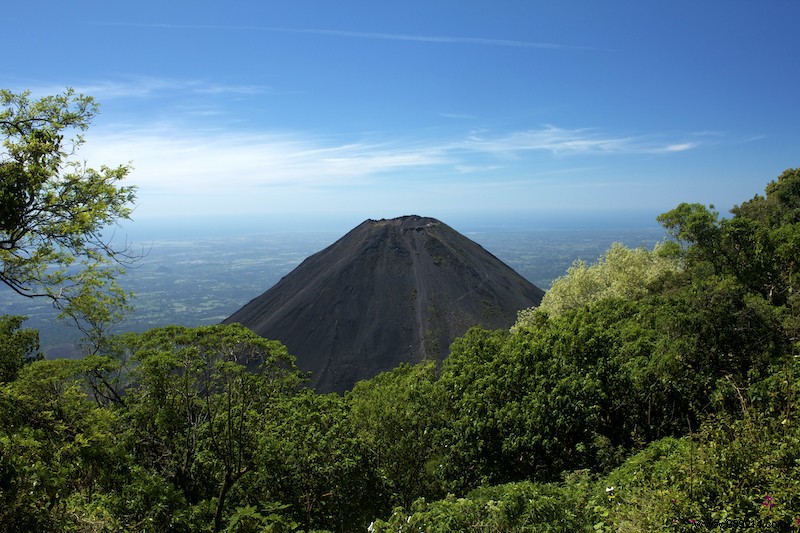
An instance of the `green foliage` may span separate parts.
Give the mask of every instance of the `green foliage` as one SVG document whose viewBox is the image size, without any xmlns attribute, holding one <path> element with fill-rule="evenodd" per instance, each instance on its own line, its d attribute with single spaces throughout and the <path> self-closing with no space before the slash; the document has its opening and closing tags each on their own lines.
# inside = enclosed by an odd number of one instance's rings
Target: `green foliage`
<svg viewBox="0 0 800 533">
<path fill-rule="evenodd" d="M 430 503 L 421 498 L 408 508 L 397 508 L 387 520 L 376 520 L 369 530 L 375 533 L 391 531 L 408 532 L 424 531 L 433 533 L 458 531 L 469 532 L 509 532 L 532 531 L 552 532 L 571 531 L 593 531 L 590 525 L 591 519 L 586 499 L 587 493 L 585 476 L 577 475 L 567 483 L 540 484 L 528 482 L 514 483 L 478 489 L 460 499 L 451 494 L 441 500 Z"/>
<path fill-rule="evenodd" d="M 358 383 L 347 396 L 347 403 L 350 409 L 349 418 L 359 440 L 367 450 L 381 482 L 380 491 L 388 497 L 389 509 L 399 505 L 408 506 L 417 498 L 422 496 L 433 497 L 443 495 L 438 485 L 437 471 L 440 466 L 440 457 L 434 441 L 436 429 L 442 426 L 441 405 L 435 392 L 436 368 L 435 362 L 429 361 L 414 365 L 402 364 L 393 371 L 382 373 L 370 380 Z"/>
<path fill-rule="evenodd" d="M 685 203 L 660 218 L 674 239 L 652 252 L 615 246 L 592 266 L 577 264 L 555 286 L 543 308 L 526 313 L 510 332 L 473 328 L 453 343 L 450 355 L 440 368 L 430 362 L 402 366 L 359 384 L 344 397 L 299 389 L 303 381 L 284 345 L 258 337 L 241 326 L 167 327 L 96 343 L 97 353 L 78 361 L 36 361 L 36 333 L 21 328 L 21 317 L 0 317 L 0 521 L 6 529 L 24 531 L 286 531 L 305 529 L 392 531 L 785 531 L 800 528 L 800 384 L 798 290 L 795 259 L 800 251 L 800 174 L 788 170 L 760 196 L 733 210 L 733 219 L 723 219 L 711 208 Z M 11 209 L 3 214 L 7 225 L 14 221 Z"/>
<path fill-rule="evenodd" d="M 609 298 L 636 300 L 652 292 L 662 279 L 679 271 L 679 262 L 666 253 L 668 247 L 658 246 L 652 251 L 628 248 L 619 243 L 614 243 L 610 249 L 591 266 L 583 261 L 576 261 L 568 270 L 566 275 L 556 280 L 545 295 L 538 309 L 551 315 L 559 315 L 571 310 L 576 310 L 593 302 Z M 514 327 L 519 328 L 531 323 L 534 309 L 521 311 L 517 322 Z"/>
<path fill-rule="evenodd" d="M 0 383 L 14 381 L 23 366 L 41 358 L 41 354 L 38 353 L 39 345 L 38 332 L 30 329 L 19 329 L 26 317 L 0 315 Z"/>
<path fill-rule="evenodd" d="M 615 531 L 686 531 L 696 528 L 711 531 L 787 531 L 797 526 L 800 515 L 800 466 L 800 436 L 796 420 L 781 422 L 751 412 L 744 419 L 735 420 L 725 417 L 714 419 L 703 425 L 695 435 L 678 439 L 666 439 L 656 442 L 629 460 L 606 479 L 605 484 L 615 489 L 606 502 L 606 526 Z"/>
<path fill-rule="evenodd" d="M 745 390 L 730 386 L 724 392 L 740 399 L 741 418 L 726 414 L 710 417 L 690 436 L 662 438 L 654 441 L 605 476 L 593 476 L 586 471 L 574 471 L 562 481 L 541 484 L 527 481 L 479 488 L 460 498 L 451 495 L 430 503 L 422 498 L 410 506 L 397 508 L 387 519 L 374 521 L 372 531 L 612 531 L 632 532 L 653 531 L 789 531 L 800 526 L 800 420 L 795 401 L 800 388 L 793 378 L 798 362 L 795 358 L 780 370 Z"/>
<path fill-rule="evenodd" d="M 800 169 L 787 169 L 775 180 L 766 185 L 764 196 L 757 195 L 752 199 L 732 209 L 733 214 L 737 217 L 753 220 L 772 228 L 797 224 L 800 220 Z"/>
<path fill-rule="evenodd" d="M 28 92 L 17 94 L 0 89 L 0 131 L 3 149 L 0 158 L 0 281 L 21 295 L 50 298 L 63 313 L 89 335 L 88 343 L 96 352 L 100 335 L 95 330 L 119 319 L 126 308 L 128 295 L 117 286 L 115 280 L 121 262 L 131 257 L 123 250 L 115 250 L 102 235 L 102 229 L 130 216 L 135 188 L 118 185 L 130 171 L 130 166 L 89 168 L 79 161 L 70 158 L 83 143 L 81 135 L 65 140 L 65 133 L 86 130 L 99 110 L 92 98 L 67 90 L 64 94 L 31 100 Z"/>
<path fill-rule="evenodd" d="M 548 480 L 558 479 L 563 471 L 589 467 L 602 470 L 617 465 L 627 451 L 653 438 L 686 430 L 686 416 L 675 417 L 676 411 L 696 417 L 678 391 L 688 389 L 693 374 L 670 356 L 665 361 L 658 352 L 659 336 L 650 329 L 658 318 L 648 314 L 657 307 L 647 309 L 622 300 L 607 299 L 561 316 L 544 319 L 539 324 L 509 333 L 473 329 L 454 343 L 437 385 L 443 398 L 447 422 L 439 434 L 444 448 L 443 472 L 448 490 L 460 492 L 479 485 L 527 479 Z"/>
<path fill-rule="evenodd" d="M 690 245 L 691 250 L 687 259 L 706 260 L 716 264 L 717 255 L 715 254 L 720 236 L 719 225 L 719 213 L 713 210 L 713 205 L 710 209 L 700 204 L 681 203 L 674 209 L 657 217 L 659 222 L 677 243 L 684 245 Z"/>
<path fill-rule="evenodd" d="M 790 170 L 768 185 L 766 198 L 759 196 L 732 210 L 735 216 L 731 219 L 719 219 L 717 213 L 698 204 L 681 204 L 675 209 L 660 216 L 659 220 L 677 241 L 684 245 L 683 260 L 699 274 L 706 270 L 720 276 L 730 275 L 749 290 L 759 294 L 776 307 L 790 306 L 792 314 L 796 317 L 797 270 L 796 259 L 800 250 L 800 223 L 795 206 L 800 202 L 800 171 Z"/>
<path fill-rule="evenodd" d="M 262 414 L 273 400 L 293 391 L 300 381 L 294 362 L 282 344 L 259 337 L 239 324 L 225 326 L 210 326 L 191 329 L 175 326 L 152 330 L 138 337 L 130 337 L 126 343 L 138 365 L 133 371 L 135 385 L 125 393 L 130 409 L 126 414 L 130 423 L 129 444 L 139 462 L 174 483 L 185 495 L 190 504 L 202 504 L 208 511 L 217 531 L 221 529 L 228 491 L 244 476 L 256 468 L 254 453 L 265 421 Z"/>
<path fill-rule="evenodd" d="M 87 518 L 83 511 L 76 508 L 76 501 L 91 497 L 92 493 L 114 493 L 118 477 L 116 467 L 125 456 L 116 453 L 114 428 L 117 420 L 113 412 L 96 409 L 83 392 L 77 361 L 55 360 L 35 362 L 23 368 L 16 380 L 0 387 L 0 401 L 2 416 L 0 423 L 0 454 L 2 466 L 0 522 L 15 530 L 62 530 L 74 527 L 80 529 Z"/>
<path fill-rule="evenodd" d="M 228 525 L 224 531 L 227 533 L 258 533 L 262 532 L 279 533 L 288 532 L 297 530 L 299 525 L 295 522 L 285 518 L 284 511 L 290 506 L 278 504 L 267 504 L 260 513 L 254 506 L 237 507 L 235 512 L 229 519 Z"/>
<path fill-rule="evenodd" d="M 446 417 L 449 422 L 440 433 L 444 448 L 443 474 L 448 483 L 448 490 L 460 492 L 475 486 L 525 479 L 549 480 L 557 478 L 564 469 L 583 468 L 598 453 L 613 453 L 614 443 L 601 435 L 610 434 L 604 412 L 612 392 L 609 381 L 617 374 L 602 358 L 613 349 L 613 339 L 602 326 L 587 322 L 570 324 L 550 323 L 534 332 L 527 330 L 512 334 L 473 329 L 455 343 L 438 382 L 445 405 L 451 408 Z"/>
<path fill-rule="evenodd" d="M 265 427 L 261 434 L 256 458 L 258 465 L 253 475 L 244 480 L 241 487 L 242 495 L 252 505 L 263 506 L 263 502 L 278 501 L 292 503 L 285 513 L 306 528 L 333 528 L 346 531 L 361 530 L 380 509 L 376 504 L 379 488 L 365 448 L 350 424 L 347 406 L 343 398 L 334 394 L 320 395 L 310 390 L 304 390 L 272 404 L 264 413 Z"/>
</svg>

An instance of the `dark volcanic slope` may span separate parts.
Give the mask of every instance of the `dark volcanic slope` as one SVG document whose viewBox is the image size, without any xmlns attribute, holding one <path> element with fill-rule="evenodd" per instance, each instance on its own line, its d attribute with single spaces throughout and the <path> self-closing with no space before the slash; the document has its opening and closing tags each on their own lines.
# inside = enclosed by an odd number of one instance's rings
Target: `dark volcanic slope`
<svg viewBox="0 0 800 533">
<path fill-rule="evenodd" d="M 543 292 L 477 244 L 436 219 L 408 216 L 390 220 L 365 221 L 329 247 L 311 256 L 269 290 L 247 304 L 227 319 L 226 323 L 239 322 L 264 337 L 280 340 L 295 355 L 300 369 L 312 372 L 312 384 L 321 392 L 349 390 L 358 380 L 369 378 L 402 362 L 415 363 L 425 359 L 443 360 L 452 341 L 476 324 L 491 328 L 506 328 L 513 324 L 517 310 L 540 304 Z"/>
</svg>

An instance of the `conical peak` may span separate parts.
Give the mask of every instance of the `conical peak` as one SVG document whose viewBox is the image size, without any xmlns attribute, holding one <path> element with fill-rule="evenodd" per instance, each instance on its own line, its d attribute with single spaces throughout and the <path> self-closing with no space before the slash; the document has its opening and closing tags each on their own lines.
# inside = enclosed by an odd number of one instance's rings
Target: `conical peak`
<svg viewBox="0 0 800 533">
<path fill-rule="evenodd" d="M 365 221 L 365 224 L 375 227 L 389 226 L 398 228 L 402 230 L 417 230 L 442 224 L 439 220 L 429 217 L 424 217 L 416 215 L 408 215 L 390 219 L 372 220 L 372 219 Z"/>
<path fill-rule="evenodd" d="M 312 384 L 321 392 L 349 390 L 358 380 L 370 378 L 403 362 L 416 363 L 425 359 L 444 360 L 451 343 L 471 327 L 479 324 L 490 329 L 510 327 L 516 319 L 517 311 L 540 304 L 542 292 L 476 243 L 434 218 L 411 215 L 392 219 L 366 220 L 330 246 L 308 258 L 273 287 L 243 307 L 225 321 L 241 323 L 264 337 L 280 340 L 297 358 L 298 367 L 313 374 Z"/>
</svg>

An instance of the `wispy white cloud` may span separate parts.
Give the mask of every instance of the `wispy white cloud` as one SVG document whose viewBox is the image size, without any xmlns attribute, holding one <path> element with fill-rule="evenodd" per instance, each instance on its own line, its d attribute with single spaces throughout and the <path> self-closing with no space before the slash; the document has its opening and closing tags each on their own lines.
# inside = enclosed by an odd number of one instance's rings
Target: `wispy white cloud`
<svg viewBox="0 0 800 533">
<path fill-rule="evenodd" d="M 693 149 L 697 146 L 697 143 L 691 142 L 685 142 L 683 143 L 671 144 L 652 150 L 655 152 L 681 152 Z"/>
<path fill-rule="evenodd" d="M 737 141 L 741 144 L 759 141 L 766 139 L 768 137 L 765 135 L 756 135 L 748 137 L 747 137 Z"/>
<path fill-rule="evenodd" d="M 72 85 L 76 92 L 91 95 L 99 101 L 105 101 L 124 98 L 144 98 L 172 94 L 221 95 L 225 94 L 240 95 L 254 95 L 272 92 L 272 87 L 258 85 L 236 84 L 221 84 L 199 79 L 193 80 L 184 80 L 143 76 L 132 76 L 124 79 L 99 81 Z M 64 91 L 64 86 L 57 87 L 50 85 L 31 88 L 31 92 L 35 97 L 60 93 Z"/>
<path fill-rule="evenodd" d="M 617 136 L 590 129 L 565 129 L 552 126 L 546 126 L 539 129 L 513 132 L 495 136 L 479 133 L 472 134 L 464 141 L 454 146 L 470 151 L 487 153 L 505 157 L 517 157 L 526 152 L 539 151 L 549 152 L 556 156 L 602 154 L 620 154 L 676 152 L 688 150 L 699 146 L 699 142 L 676 142 L 672 139 L 649 136 Z"/>
<path fill-rule="evenodd" d="M 92 128 L 79 155 L 91 166 L 115 165 L 131 161 L 135 167 L 129 181 L 139 187 L 142 208 L 149 213 L 222 213 L 257 212 L 267 202 L 271 211 L 349 201 L 367 210 L 381 202 L 413 206 L 424 197 L 439 201 L 450 197 L 445 191 L 481 198 L 480 190 L 507 191 L 506 201 L 527 195 L 530 190 L 550 190 L 553 196 L 566 187 L 608 188 L 608 177 L 590 167 L 607 165 L 606 158 L 645 154 L 661 157 L 700 146 L 691 141 L 669 138 L 603 135 L 599 130 L 571 130 L 548 126 L 540 129 L 491 135 L 487 132 L 475 133 L 462 139 L 376 140 L 374 136 L 344 142 L 335 138 L 292 132 L 259 132 L 218 129 L 187 129 L 184 125 L 161 123 L 135 129 L 112 131 L 107 128 Z M 553 174 L 564 170 L 564 176 Z"/>
<path fill-rule="evenodd" d="M 531 152 L 539 152 L 561 157 L 606 154 L 666 154 L 688 150 L 698 146 L 697 142 L 657 141 L 649 138 L 606 136 L 591 130 L 568 130 L 549 126 L 543 129 L 509 133 L 493 137 L 486 134 L 474 134 L 465 139 L 453 141 L 380 142 L 364 141 L 337 143 L 325 138 L 286 132 L 270 133 L 234 132 L 224 130 L 187 130 L 164 124 L 154 124 L 145 128 L 115 132 L 92 131 L 80 155 L 92 165 L 123 163 L 131 159 L 136 167 L 135 179 L 142 187 L 165 191 L 282 186 L 332 186 L 355 185 L 402 172 L 413 176 L 414 169 L 426 169 L 439 175 L 490 176 Z"/>
<path fill-rule="evenodd" d="M 211 130 L 180 133 L 167 127 L 155 126 L 147 129 L 107 134 L 91 134 L 81 156 L 91 164 L 134 161 L 136 181 L 144 187 L 162 190 L 213 189 L 217 188 L 281 186 L 318 186 L 355 184 L 367 177 L 407 168 L 444 165 L 448 157 L 440 151 L 418 147 L 389 146 L 365 143 L 330 144 L 322 140 L 288 133 L 272 134 L 237 133 Z"/>
<path fill-rule="evenodd" d="M 445 118 L 453 119 L 462 120 L 473 120 L 476 118 L 474 115 L 455 113 L 447 113 L 443 112 L 438 115 Z"/>
<path fill-rule="evenodd" d="M 518 40 L 449 36 L 371 32 L 349 31 L 322 29 L 276 28 L 262 28 L 265 30 L 298 33 L 304 33 L 337 37 L 372 39 L 385 40 L 457 44 L 526 48 L 555 49 L 595 50 L 589 47 L 542 42 L 522 41 Z"/>
<path fill-rule="evenodd" d="M 109 22 L 92 22 L 92 24 L 103 25 L 168 29 L 234 31 L 259 31 L 307 34 L 333 37 L 432 43 L 508 47 L 542 49 L 603 50 L 598 48 L 557 43 L 474 37 L 431 35 L 357 31 L 311 28 L 292 28 L 246 25 L 196 25 L 153 23 L 144 24 Z"/>
</svg>

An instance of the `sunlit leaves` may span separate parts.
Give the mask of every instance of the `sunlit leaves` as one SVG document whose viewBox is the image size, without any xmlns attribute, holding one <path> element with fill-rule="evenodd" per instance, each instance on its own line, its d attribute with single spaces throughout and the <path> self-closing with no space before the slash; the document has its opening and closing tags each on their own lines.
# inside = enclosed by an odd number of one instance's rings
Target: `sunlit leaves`
<svg viewBox="0 0 800 533">
<path fill-rule="evenodd" d="M 222 527 L 227 493 L 241 478 L 256 467 L 254 450 L 266 421 L 263 415 L 271 402 L 294 390 L 301 380 L 292 359 L 282 344 L 259 337 L 239 324 L 193 328 L 173 326 L 152 330 L 140 336 L 127 339 L 126 344 L 138 366 L 133 371 L 135 384 L 127 393 L 131 407 L 127 414 L 130 418 L 131 430 L 128 437 L 139 461 L 175 484 L 192 504 L 203 504 L 217 531 Z"/>
<path fill-rule="evenodd" d="M 63 94 L 31 100 L 28 92 L 16 94 L 0 89 L 0 132 L 3 148 L 0 154 L 0 275 L 0 281 L 21 295 L 47 297 L 71 320 L 88 333 L 102 323 L 117 321 L 126 307 L 128 294 L 116 287 L 114 279 L 121 271 L 120 265 L 132 257 L 126 251 L 113 248 L 102 232 L 105 228 L 129 217 L 135 196 L 135 187 L 120 185 L 132 169 L 127 165 L 92 169 L 72 157 L 84 140 L 77 133 L 87 129 L 99 110 L 93 99 L 68 90 Z M 98 349 L 98 340 L 91 338 L 87 340 L 91 352 Z M 71 133 L 76 135 L 72 140 L 64 137 Z"/>
</svg>

